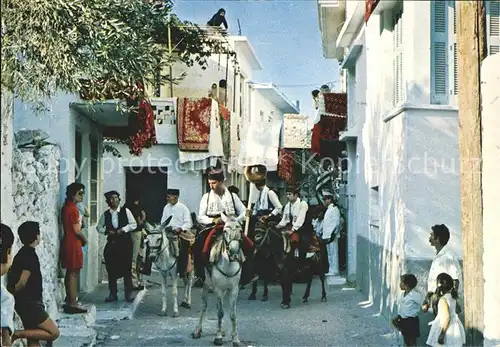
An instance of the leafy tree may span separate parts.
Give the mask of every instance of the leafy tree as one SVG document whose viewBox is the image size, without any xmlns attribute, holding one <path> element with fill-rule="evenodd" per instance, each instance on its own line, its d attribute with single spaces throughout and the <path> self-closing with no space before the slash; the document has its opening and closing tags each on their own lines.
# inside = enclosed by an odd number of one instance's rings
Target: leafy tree
<svg viewBox="0 0 500 347">
<path fill-rule="evenodd" d="M 2 0 L 2 45 L 1 49 L 2 87 L 12 91 L 16 96 L 28 101 L 39 101 L 52 96 L 58 91 L 83 92 L 97 100 L 106 99 L 111 92 L 124 96 L 134 93 L 130 88 L 140 81 L 147 85 L 153 84 L 158 71 L 167 71 L 163 68 L 175 61 L 181 61 L 191 66 L 196 62 L 204 67 L 207 57 L 216 49 L 222 49 L 223 43 L 207 35 L 195 24 L 181 21 L 175 16 L 169 16 L 172 10 L 172 1 L 163 1 L 161 7 L 155 6 L 155 2 L 148 2 L 140 0 L 100 0 L 92 1 L 70 0 Z M 172 39 L 176 54 L 169 56 L 167 45 L 158 43 L 165 42 L 167 25 L 170 20 L 172 28 Z"/>
<path fill-rule="evenodd" d="M 134 87 L 139 80 L 147 86 L 154 82 L 158 71 L 169 71 L 163 67 L 176 60 L 188 64 L 200 63 L 203 67 L 210 52 L 223 46 L 219 40 L 212 39 L 197 26 L 169 15 L 172 11 L 172 1 L 114 0 L 1 0 L 2 35 L 1 40 L 1 85 L 2 105 L 1 109 L 2 131 L 1 147 L 2 155 L 2 220 L 10 219 L 4 213 L 11 214 L 11 196 L 7 183 L 10 179 L 12 156 L 12 106 L 14 97 L 40 105 L 59 91 L 84 94 L 95 100 L 102 100 L 112 94 L 127 98 L 141 97 L 142 91 Z M 177 40 L 176 54 L 170 56 L 166 45 L 156 43 L 165 31 L 169 20 L 176 24 L 177 29 L 173 31 Z"/>
</svg>

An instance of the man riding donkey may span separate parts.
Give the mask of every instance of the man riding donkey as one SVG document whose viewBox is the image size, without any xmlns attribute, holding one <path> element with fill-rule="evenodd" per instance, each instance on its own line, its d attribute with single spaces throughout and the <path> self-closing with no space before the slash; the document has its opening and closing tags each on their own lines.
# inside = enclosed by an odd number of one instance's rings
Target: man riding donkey
<svg viewBox="0 0 500 347">
<path fill-rule="evenodd" d="M 288 202 L 285 206 L 282 219 L 276 226 L 277 229 L 286 229 L 285 233 L 289 238 L 291 247 L 295 254 L 300 253 L 300 258 L 304 259 L 307 251 L 306 247 L 309 247 L 312 241 L 312 236 L 302 230 L 304 225 L 309 206 L 306 201 L 302 201 L 300 198 L 300 191 L 298 187 L 294 186 L 289 186 L 287 189 L 287 198 Z M 299 245 L 303 245 L 302 249 L 299 250 Z"/>
<path fill-rule="evenodd" d="M 240 199 L 236 194 L 229 192 L 225 184 L 225 178 L 223 168 L 212 168 L 207 169 L 208 183 L 210 187 L 210 192 L 204 194 L 200 202 L 198 218 L 198 222 L 206 228 L 212 228 L 206 238 L 203 246 L 202 255 L 203 261 L 210 274 L 212 272 L 213 264 L 210 260 L 210 251 L 214 240 L 222 234 L 224 224 L 229 216 L 235 216 L 238 223 L 243 224 L 246 209 Z M 253 243 L 248 236 L 242 233 L 243 245 L 243 251 L 247 259 L 244 264 L 243 277 L 240 284 L 245 285 L 258 279 L 258 276 L 251 276 L 253 272 L 249 269 L 251 258 L 253 255 Z"/>
<path fill-rule="evenodd" d="M 168 226 L 173 229 L 175 237 L 172 241 L 173 248 L 173 253 L 178 259 L 178 271 L 181 278 L 183 278 L 190 269 L 190 263 L 189 259 L 190 255 L 190 247 L 194 241 L 194 236 L 191 230 L 193 225 L 190 211 L 186 205 L 179 201 L 180 191 L 179 189 L 167 189 L 167 204 L 164 208 L 161 220 L 161 225 L 170 218 L 171 218 Z"/>
<path fill-rule="evenodd" d="M 250 218 L 249 235 L 251 239 L 253 239 L 256 224 L 259 220 L 262 223 L 281 220 L 280 215 L 282 211 L 283 207 L 276 193 L 272 190 L 266 185 L 266 180 L 267 179 L 263 178 L 255 183 L 255 186 L 258 192 L 258 196 L 253 207 L 251 219 Z"/>
</svg>

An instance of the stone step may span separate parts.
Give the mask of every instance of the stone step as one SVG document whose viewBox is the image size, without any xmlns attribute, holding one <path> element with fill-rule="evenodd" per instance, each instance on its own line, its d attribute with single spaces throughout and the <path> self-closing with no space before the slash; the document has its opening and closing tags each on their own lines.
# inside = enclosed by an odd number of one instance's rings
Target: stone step
<svg viewBox="0 0 500 347">
<path fill-rule="evenodd" d="M 345 284 L 346 284 L 346 279 L 340 276 L 326 276 L 328 286 L 341 286 Z"/>
<path fill-rule="evenodd" d="M 81 305 L 89 311 L 84 314 L 70 314 L 64 313 L 61 308 L 61 311 L 59 312 L 59 316 L 57 320 L 58 327 L 91 327 L 95 325 L 96 319 L 96 312 L 97 310 L 95 305 L 90 304 L 88 305 Z"/>
<path fill-rule="evenodd" d="M 57 340 L 53 342 L 53 347 L 92 347 L 96 345 L 96 341 L 97 333 L 94 329 L 90 327 L 80 326 L 74 326 L 72 327 L 59 327 L 61 335 Z"/>
<path fill-rule="evenodd" d="M 136 296 L 133 302 L 129 303 L 124 301 L 119 301 L 112 303 L 104 303 L 98 306 L 96 314 L 96 321 L 100 323 L 110 321 L 116 321 L 128 319 L 132 319 L 137 308 L 140 303 L 143 299 L 146 293 L 146 289 L 137 292 Z"/>
</svg>

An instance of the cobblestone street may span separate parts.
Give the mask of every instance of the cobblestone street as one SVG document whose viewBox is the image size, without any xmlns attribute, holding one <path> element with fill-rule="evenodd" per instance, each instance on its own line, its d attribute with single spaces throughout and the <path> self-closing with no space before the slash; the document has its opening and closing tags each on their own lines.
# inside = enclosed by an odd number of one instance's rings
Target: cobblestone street
<svg viewBox="0 0 500 347">
<path fill-rule="evenodd" d="M 305 289 L 304 285 L 295 283 L 292 307 L 288 310 L 280 310 L 281 292 L 279 285 L 269 286 L 269 302 L 259 301 L 260 291 L 257 301 L 247 301 L 251 288 L 241 290 L 237 308 L 240 339 L 247 346 L 395 346 L 392 330 L 384 319 L 375 314 L 375 309 L 367 306 L 362 294 L 347 286 L 341 287 L 330 287 L 327 303 L 320 302 L 320 282 L 315 280 L 313 286 L 309 304 L 302 304 L 300 299 Z M 202 338 L 194 341 L 190 336 L 195 326 L 199 315 L 201 304 L 200 297 L 201 291 L 198 287 L 193 289 L 193 303 L 190 311 L 179 307 L 180 317 L 173 319 L 170 304 L 168 317 L 159 316 L 161 305 L 160 285 L 152 283 L 137 310 L 133 320 L 122 320 L 97 326 L 99 346 L 211 346 L 213 342 L 216 326 L 216 310 L 213 294 L 211 295 Z M 223 345 L 231 345 L 229 312 L 226 301 L 223 327 L 226 334 Z M 179 287 L 179 299 L 184 290 Z"/>
</svg>

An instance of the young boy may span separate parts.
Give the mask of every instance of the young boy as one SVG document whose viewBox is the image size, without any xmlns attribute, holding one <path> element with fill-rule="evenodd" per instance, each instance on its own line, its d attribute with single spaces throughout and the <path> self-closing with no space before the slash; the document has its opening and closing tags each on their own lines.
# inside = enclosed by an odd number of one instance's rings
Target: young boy
<svg viewBox="0 0 500 347">
<path fill-rule="evenodd" d="M 18 230 L 18 234 L 23 246 L 16 255 L 12 264 L 8 278 L 8 290 L 15 295 L 15 310 L 20 317 L 25 330 L 21 331 L 15 331 L 12 336 L 12 340 L 23 338 L 28 340 L 28 346 L 39 346 L 39 340 L 51 342 L 57 339 L 60 333 L 58 328 L 54 322 L 50 318 L 45 310 L 42 293 L 42 278 L 39 260 L 34 248 L 40 243 L 40 228 L 37 222 L 29 221 L 22 224 Z"/>
<path fill-rule="evenodd" d="M 418 316 L 422 301 L 421 295 L 414 289 L 417 285 L 417 278 L 412 274 L 405 274 L 401 276 L 400 283 L 400 288 L 403 292 L 399 305 L 399 315 L 393 319 L 393 325 L 402 333 L 404 340 L 406 346 L 417 346 L 417 339 L 420 335 L 419 328 L 419 320 Z"/>
<path fill-rule="evenodd" d="M 14 331 L 13 317 L 14 315 L 14 303 L 15 305 L 14 297 L 5 288 L 2 280 L 1 285 L 1 346 L 12 346 L 11 336 Z M 2 223 L 0 227 L 1 258 L 1 274 L 2 278 L 8 271 L 12 262 L 12 248 L 14 241 L 14 236 L 12 230 L 6 225 Z"/>
</svg>

